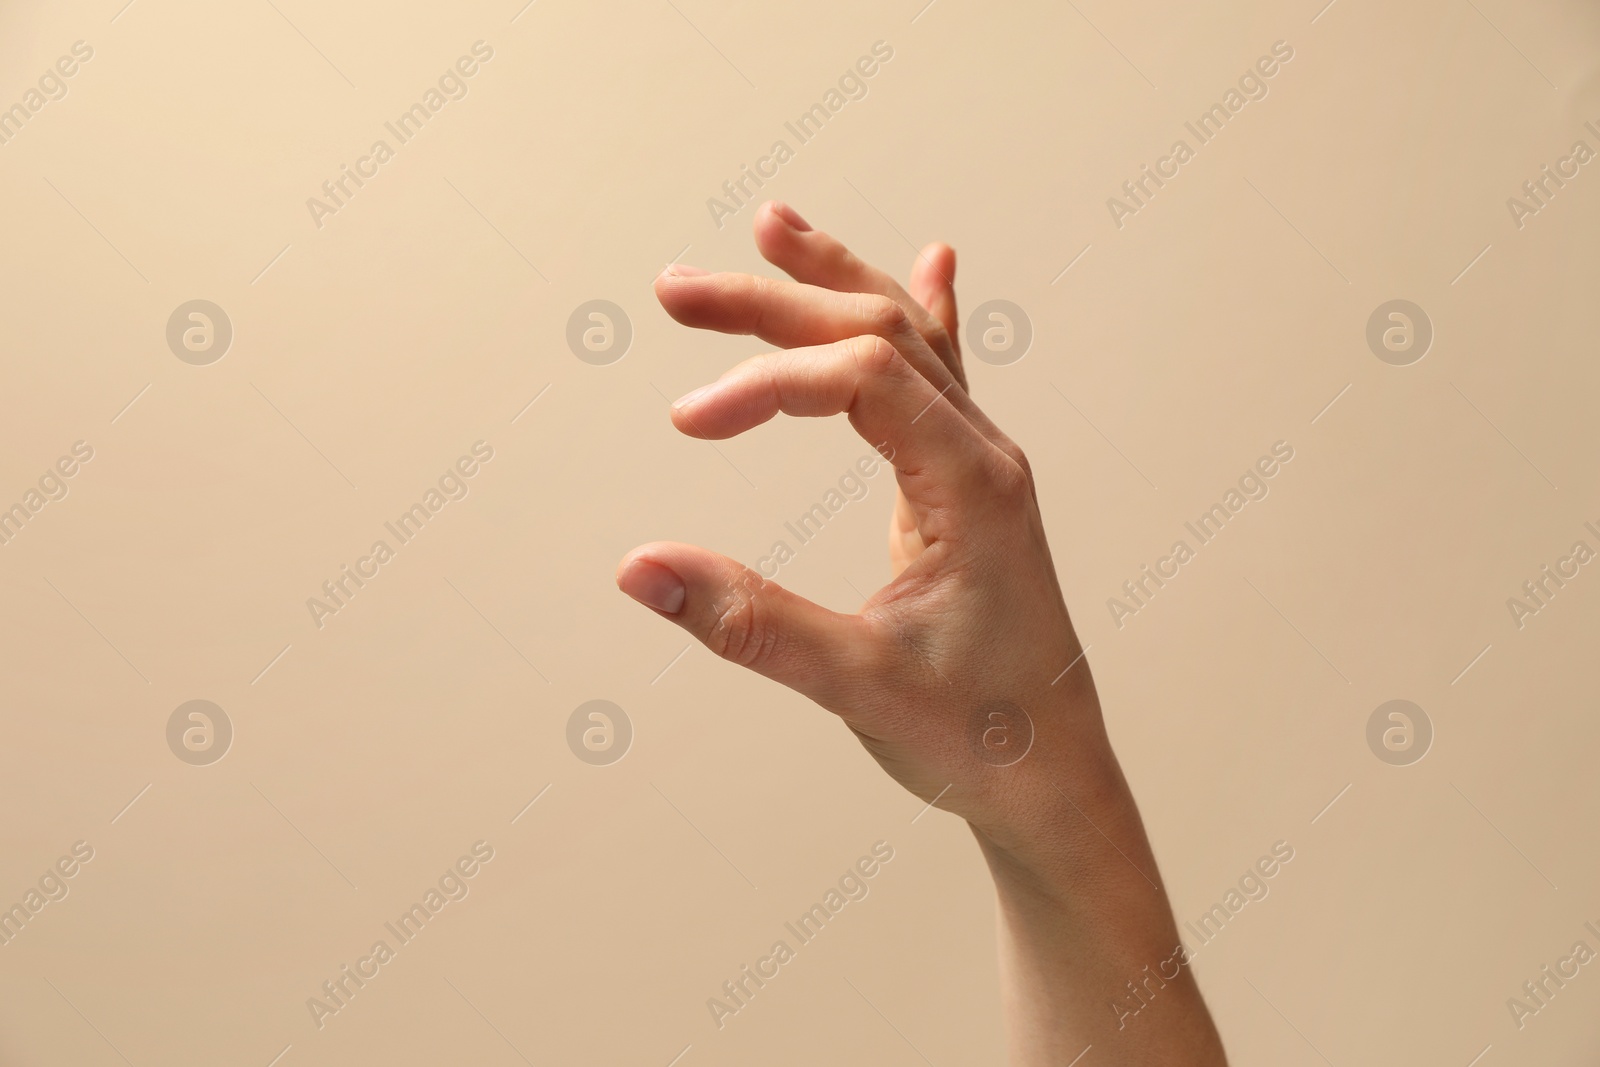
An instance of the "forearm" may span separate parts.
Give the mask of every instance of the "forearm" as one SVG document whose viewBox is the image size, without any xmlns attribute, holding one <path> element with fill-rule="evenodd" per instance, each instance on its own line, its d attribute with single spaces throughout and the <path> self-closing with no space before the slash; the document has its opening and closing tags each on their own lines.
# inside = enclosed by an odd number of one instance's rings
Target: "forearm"
<svg viewBox="0 0 1600 1067">
<path fill-rule="evenodd" d="M 1080 746 L 1069 774 L 1057 774 L 1048 750 L 1016 779 L 1021 814 L 1000 834 L 973 827 L 996 884 L 1001 984 L 1012 1062 L 1017 1067 L 1066 1067 L 1092 1044 L 1094 1064 L 1218 1067 L 1226 1063 L 1221 1044 L 1186 961 L 1169 902 L 1132 797 L 1109 749 L 1097 729 L 1068 743 L 1096 749 L 1096 758 L 1086 760 Z"/>
</svg>

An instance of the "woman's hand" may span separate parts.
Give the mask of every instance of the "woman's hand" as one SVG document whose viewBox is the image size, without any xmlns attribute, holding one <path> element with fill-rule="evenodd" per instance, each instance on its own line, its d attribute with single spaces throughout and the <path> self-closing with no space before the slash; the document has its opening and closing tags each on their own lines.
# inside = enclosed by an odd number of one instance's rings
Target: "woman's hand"
<svg viewBox="0 0 1600 1067">
<path fill-rule="evenodd" d="M 656 281 L 657 296 L 672 318 L 691 327 L 758 336 L 781 350 L 747 360 L 673 404 L 672 422 L 689 436 L 724 440 L 779 415 L 846 416 L 859 434 L 893 465 L 899 491 L 889 533 L 894 577 L 855 614 L 834 613 L 788 591 L 731 559 L 695 546 L 660 542 L 636 548 L 619 564 L 618 585 L 631 596 L 682 626 L 717 654 L 793 688 L 839 716 L 887 771 L 916 795 L 969 820 L 994 873 L 1000 895 L 1005 984 L 1017 1063 L 1065 1063 L 1090 1044 L 1141 1029 L 1121 1044 L 1129 1063 L 1183 1046 L 1192 1058 L 1162 1062 L 1218 1063 L 1222 1053 L 1186 969 L 1166 983 L 1166 1010 L 1138 1028 L 1113 1006 L 1145 966 L 1170 958 L 1178 938 L 1136 810 L 1106 738 L 1095 689 L 1056 580 L 1027 459 L 969 397 L 958 349 L 953 250 L 935 243 L 918 255 L 907 290 L 781 204 L 768 203 L 755 216 L 755 237 L 763 254 L 793 282 L 672 265 Z M 1178 1033 L 1187 1045 L 1158 1043 Z"/>
<path fill-rule="evenodd" d="M 894 465 L 899 492 L 889 534 L 895 577 L 854 616 L 827 611 L 720 555 L 687 545 L 656 543 L 631 552 L 618 571 L 622 588 L 682 625 L 717 653 L 796 689 L 844 719 L 891 774 L 919 796 L 1003 837 L 1009 817 L 1003 809 L 1007 778 L 971 750 L 987 732 L 992 747 L 1027 746 L 1027 718 L 1049 707 L 1083 721 L 1072 732 L 1098 732 L 1086 663 L 1051 684 L 1081 654 L 1057 586 L 1024 455 L 980 411 L 967 395 L 954 339 L 953 252 L 937 244 L 923 253 L 912 278 L 918 298 L 786 209 L 769 203 L 755 219 L 762 254 L 797 280 L 791 282 L 672 266 L 655 283 L 667 313 L 688 326 L 756 335 L 784 350 L 750 359 L 673 405 L 673 423 L 690 436 L 723 440 L 777 415 L 847 416 L 858 432 Z M 987 718 L 990 705 L 1014 705 L 1010 724 Z"/>
</svg>

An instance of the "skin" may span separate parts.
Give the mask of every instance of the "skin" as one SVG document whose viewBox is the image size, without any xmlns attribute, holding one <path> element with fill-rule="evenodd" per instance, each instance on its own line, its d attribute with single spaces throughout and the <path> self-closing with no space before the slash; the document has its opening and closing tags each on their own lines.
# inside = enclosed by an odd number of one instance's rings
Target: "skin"
<svg viewBox="0 0 1600 1067">
<path fill-rule="evenodd" d="M 672 423 L 690 437 L 719 440 L 745 432 L 778 415 L 826 417 L 840 414 L 893 465 L 898 491 L 888 537 L 893 579 L 854 614 L 836 613 L 800 597 L 727 557 L 687 544 L 657 542 L 634 549 L 619 563 L 617 582 L 622 591 L 688 631 L 718 655 L 799 691 L 841 719 L 889 774 L 917 796 L 967 820 L 993 875 L 997 893 L 1001 984 L 1011 1064 L 1063 1067 L 1093 1044 L 1093 1064 L 1225 1065 L 1221 1042 L 1182 954 L 1171 908 L 1133 798 L 1108 741 L 1096 689 L 1059 586 L 1026 457 L 969 396 L 958 350 L 954 250 L 936 242 L 918 254 L 907 289 L 778 202 L 768 202 L 753 220 L 757 247 L 793 281 L 671 265 L 654 287 L 664 310 L 686 327 L 760 336 L 779 350 L 745 361 L 672 405 Z"/>
</svg>

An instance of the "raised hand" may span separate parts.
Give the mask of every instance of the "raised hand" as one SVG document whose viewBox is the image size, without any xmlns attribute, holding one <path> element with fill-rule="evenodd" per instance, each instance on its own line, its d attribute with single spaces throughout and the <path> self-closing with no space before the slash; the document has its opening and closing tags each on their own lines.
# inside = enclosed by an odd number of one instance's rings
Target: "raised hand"
<svg viewBox="0 0 1600 1067">
<path fill-rule="evenodd" d="M 1098 1034 L 1131 1029 L 1112 1005 L 1146 966 L 1170 958 L 1178 939 L 1136 808 L 1108 743 L 1094 686 L 1057 582 L 1027 459 L 970 399 L 957 345 L 953 250 L 935 243 L 918 254 L 908 290 L 782 205 L 769 202 L 755 216 L 755 235 L 762 254 L 793 281 L 672 265 L 656 280 L 656 294 L 671 317 L 690 327 L 761 337 L 779 350 L 746 360 L 673 404 L 671 421 L 684 434 L 707 439 L 732 438 L 781 414 L 822 418 L 841 414 L 893 467 L 899 491 L 890 531 L 891 580 L 852 615 L 834 612 L 792 593 L 734 560 L 699 547 L 664 541 L 641 546 L 623 558 L 616 577 L 623 591 L 686 629 L 715 653 L 799 691 L 841 718 L 885 769 L 916 795 L 969 820 L 997 879 L 1016 1063 L 1067 1062 Z M 1148 1023 L 1121 1048 L 1141 1056 L 1184 1046 L 1198 1057 L 1161 1062 L 1219 1063 L 1222 1052 L 1186 968 L 1169 980 L 1166 1024 Z"/>
</svg>

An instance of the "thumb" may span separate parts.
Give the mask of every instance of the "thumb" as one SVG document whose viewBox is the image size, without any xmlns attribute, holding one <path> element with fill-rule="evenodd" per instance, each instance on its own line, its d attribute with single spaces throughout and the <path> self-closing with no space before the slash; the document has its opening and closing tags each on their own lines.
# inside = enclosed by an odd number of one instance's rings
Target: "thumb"
<svg viewBox="0 0 1600 1067">
<path fill-rule="evenodd" d="M 714 653 L 802 693 L 831 711 L 842 712 L 859 701 L 861 681 L 873 677 L 870 655 L 874 632 L 863 617 L 836 613 L 788 591 L 728 557 L 695 546 L 658 541 L 635 549 L 620 562 L 615 578 L 621 591 L 682 627 Z"/>
</svg>

